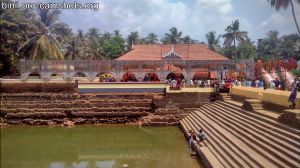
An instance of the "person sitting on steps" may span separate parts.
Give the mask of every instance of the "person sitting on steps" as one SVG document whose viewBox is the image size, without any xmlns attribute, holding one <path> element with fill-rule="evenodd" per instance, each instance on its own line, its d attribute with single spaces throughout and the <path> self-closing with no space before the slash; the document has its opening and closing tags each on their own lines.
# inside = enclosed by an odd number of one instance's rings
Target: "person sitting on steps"
<svg viewBox="0 0 300 168">
<path fill-rule="evenodd" d="M 199 136 L 198 134 L 199 140 L 200 142 L 204 141 L 206 139 L 206 135 L 203 130 L 202 127 L 199 132 Z"/>
</svg>

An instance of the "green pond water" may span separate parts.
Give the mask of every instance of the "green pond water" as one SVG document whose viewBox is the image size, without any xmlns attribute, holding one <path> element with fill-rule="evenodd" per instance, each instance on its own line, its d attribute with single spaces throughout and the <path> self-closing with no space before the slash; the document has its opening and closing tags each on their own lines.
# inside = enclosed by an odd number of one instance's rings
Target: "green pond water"
<svg viewBox="0 0 300 168">
<path fill-rule="evenodd" d="M 1 168 L 120 168 L 124 167 L 133 168 L 200 168 L 198 160 L 190 155 L 190 150 L 183 134 L 178 127 L 143 127 L 119 125 L 107 126 L 80 126 L 72 128 L 66 128 L 56 127 L 52 128 L 46 127 L 23 127 L 1 128 Z"/>
</svg>

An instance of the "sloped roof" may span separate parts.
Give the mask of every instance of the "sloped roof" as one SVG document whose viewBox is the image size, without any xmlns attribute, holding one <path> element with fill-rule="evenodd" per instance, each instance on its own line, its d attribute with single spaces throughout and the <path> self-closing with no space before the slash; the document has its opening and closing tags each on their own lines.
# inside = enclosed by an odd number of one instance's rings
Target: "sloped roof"
<svg viewBox="0 0 300 168">
<path fill-rule="evenodd" d="M 149 45 L 151 44 L 147 44 L 143 45 L 134 45 L 132 46 L 132 50 L 116 59 L 119 60 L 145 60 L 143 61 L 150 60 L 162 60 L 166 54 L 173 50 L 181 56 L 181 60 L 227 60 L 229 59 L 211 50 L 206 46 L 208 45 L 198 44 L 178 44 L 174 45 L 170 44 L 162 44 L 164 45 L 159 44 Z"/>
</svg>

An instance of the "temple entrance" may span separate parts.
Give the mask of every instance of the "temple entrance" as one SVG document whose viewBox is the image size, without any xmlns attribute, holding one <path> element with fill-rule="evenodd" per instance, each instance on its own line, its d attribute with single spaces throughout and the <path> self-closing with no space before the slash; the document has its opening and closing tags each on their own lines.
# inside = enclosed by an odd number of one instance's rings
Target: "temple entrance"
<svg viewBox="0 0 300 168">
<path fill-rule="evenodd" d="M 166 79 L 169 80 L 180 80 L 180 81 L 184 79 L 185 79 L 182 73 L 174 73 L 172 72 L 168 74 Z"/>
<path fill-rule="evenodd" d="M 77 72 L 74 77 L 75 80 L 84 81 L 88 80 L 85 74 L 81 72 Z"/>
<path fill-rule="evenodd" d="M 63 79 L 64 78 L 63 74 L 52 74 L 50 77 L 50 79 Z"/>
<path fill-rule="evenodd" d="M 137 78 L 136 77 L 133 73 L 127 72 L 129 73 L 125 73 L 122 78 L 121 81 L 122 82 L 138 82 Z"/>
<path fill-rule="evenodd" d="M 146 82 L 152 82 L 150 81 L 155 82 L 159 82 L 160 81 L 158 77 L 155 73 L 147 73 L 144 78 L 143 81 Z"/>
<path fill-rule="evenodd" d="M 41 75 L 38 73 L 32 73 L 28 75 L 28 79 L 41 79 Z"/>
</svg>

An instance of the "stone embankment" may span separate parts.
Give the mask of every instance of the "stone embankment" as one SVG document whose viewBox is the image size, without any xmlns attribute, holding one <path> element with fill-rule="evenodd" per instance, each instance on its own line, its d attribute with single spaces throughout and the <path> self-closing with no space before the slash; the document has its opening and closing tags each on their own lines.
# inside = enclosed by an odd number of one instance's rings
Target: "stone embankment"
<svg viewBox="0 0 300 168">
<path fill-rule="evenodd" d="M 75 92 L 62 93 L 28 92 L 26 93 L 1 93 L 1 114 L 0 112 L 1 125 L 56 125 L 71 126 L 75 124 L 109 124 L 128 123 L 144 125 L 171 125 L 178 124 L 180 119 L 187 115 L 188 109 L 200 107 L 207 99 L 209 95 L 201 93 L 188 95 L 183 93 L 177 93 L 165 95 L 148 93 L 107 93 L 85 94 L 79 94 Z"/>
<path fill-rule="evenodd" d="M 300 130 L 281 124 L 273 114 L 266 111 L 260 111 L 262 107 L 257 105 L 260 102 L 254 102 L 253 111 L 250 111 L 243 109 L 249 105 L 249 103 L 243 106 L 243 104 L 230 99 L 228 96 L 222 101 L 218 101 L 214 103 L 207 103 L 200 108 L 189 113 L 189 115 L 180 121 L 180 125 L 188 138 L 189 134 L 189 130 L 193 130 L 198 134 L 201 127 L 205 132 L 208 138 L 203 142 L 194 142 L 193 147 L 199 155 L 203 164 L 207 167 L 300 167 Z"/>
<path fill-rule="evenodd" d="M 153 95 L 151 94 L 87 94 L 81 95 L 77 94 L 47 93 L 1 93 L 1 122 L 6 124 L 13 125 L 25 124 L 30 125 L 53 125 L 60 124 L 64 125 L 81 124 L 119 123 L 136 123 L 140 117 L 153 112 L 151 108 L 152 99 Z"/>
</svg>

